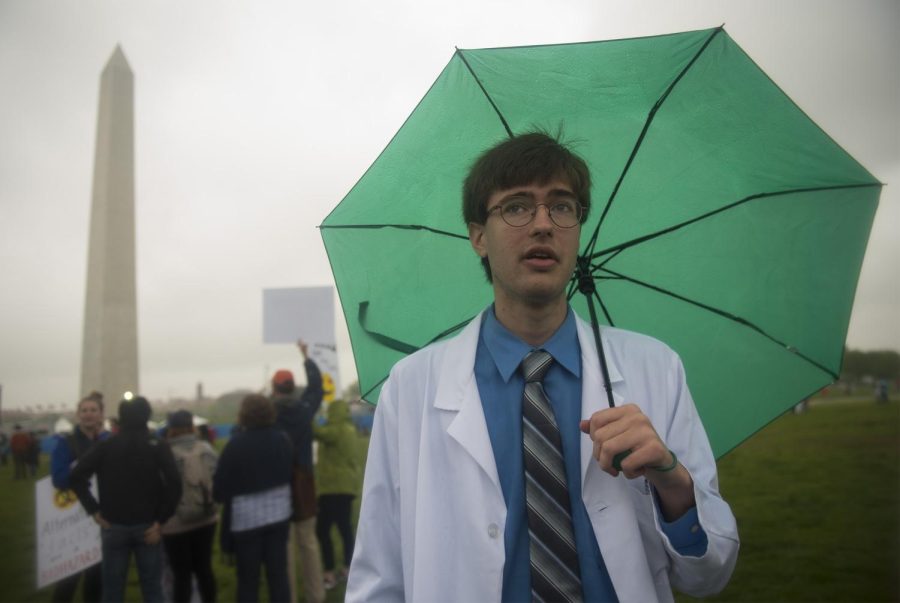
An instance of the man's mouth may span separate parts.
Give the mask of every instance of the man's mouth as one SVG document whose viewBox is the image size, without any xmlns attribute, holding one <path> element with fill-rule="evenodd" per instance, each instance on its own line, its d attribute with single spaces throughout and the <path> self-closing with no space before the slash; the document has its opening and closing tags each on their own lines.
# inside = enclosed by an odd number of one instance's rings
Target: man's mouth
<svg viewBox="0 0 900 603">
<path fill-rule="evenodd" d="M 527 251 L 524 255 L 524 259 L 528 264 L 541 267 L 553 265 L 558 262 L 558 257 L 552 249 L 540 248 L 534 248 Z"/>
</svg>

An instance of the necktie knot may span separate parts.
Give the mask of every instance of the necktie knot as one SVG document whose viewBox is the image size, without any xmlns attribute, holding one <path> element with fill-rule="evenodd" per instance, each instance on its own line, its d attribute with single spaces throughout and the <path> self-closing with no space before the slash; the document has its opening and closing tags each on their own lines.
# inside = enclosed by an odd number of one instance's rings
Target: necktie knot
<svg viewBox="0 0 900 603">
<path fill-rule="evenodd" d="M 553 361 L 552 355 L 544 350 L 538 349 L 530 352 L 526 355 L 521 364 L 522 370 L 526 383 L 542 382 Z"/>
</svg>

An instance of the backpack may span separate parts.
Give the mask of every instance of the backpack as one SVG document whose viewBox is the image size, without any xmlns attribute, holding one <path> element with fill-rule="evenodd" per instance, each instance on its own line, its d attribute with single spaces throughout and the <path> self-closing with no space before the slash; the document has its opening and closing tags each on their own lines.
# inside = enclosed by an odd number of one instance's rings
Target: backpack
<svg viewBox="0 0 900 603">
<path fill-rule="evenodd" d="M 193 523 L 214 517 L 216 511 L 212 496 L 212 478 L 203 459 L 204 447 L 201 442 L 195 442 L 189 450 L 183 451 L 178 447 L 172 447 L 182 479 L 182 495 L 175 512 L 176 517 L 183 523 Z"/>
</svg>

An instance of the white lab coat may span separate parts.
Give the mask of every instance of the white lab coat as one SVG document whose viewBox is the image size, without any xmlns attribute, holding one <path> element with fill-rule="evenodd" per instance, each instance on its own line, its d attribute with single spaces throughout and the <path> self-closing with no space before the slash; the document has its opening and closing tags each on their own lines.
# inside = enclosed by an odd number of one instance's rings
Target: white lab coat
<svg viewBox="0 0 900 603">
<path fill-rule="evenodd" d="M 500 601 L 505 552 L 503 535 L 507 513 L 473 369 L 481 319 L 479 315 L 454 339 L 429 346 L 397 363 L 382 390 L 370 442 L 355 549 L 346 594 L 346 601 L 479 602 Z M 721 591 L 732 573 L 739 545 L 736 523 L 728 504 L 719 496 L 714 457 L 686 384 L 681 361 L 673 351 L 653 338 L 617 329 L 601 329 L 616 404 L 636 402 L 693 477 L 699 520 L 708 537 L 708 549 L 702 557 L 684 557 L 675 551 L 660 528 L 654 497 L 645 479 L 615 478 L 600 470 L 592 455 L 592 441 L 585 435 L 581 443 L 582 497 L 618 598 L 622 602 L 672 601 L 672 587 L 697 597 Z M 578 319 L 583 374 L 582 418 L 608 406 L 591 327 Z"/>
</svg>

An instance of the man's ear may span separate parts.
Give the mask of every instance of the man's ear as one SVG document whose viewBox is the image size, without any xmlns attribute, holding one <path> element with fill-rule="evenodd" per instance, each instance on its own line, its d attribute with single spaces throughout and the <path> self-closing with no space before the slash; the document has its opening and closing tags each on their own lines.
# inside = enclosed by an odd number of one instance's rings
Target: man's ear
<svg viewBox="0 0 900 603">
<path fill-rule="evenodd" d="M 468 223 L 468 233 L 471 246 L 478 255 L 484 259 L 487 255 L 487 251 L 484 240 L 484 231 L 485 225 L 472 222 Z"/>
</svg>

